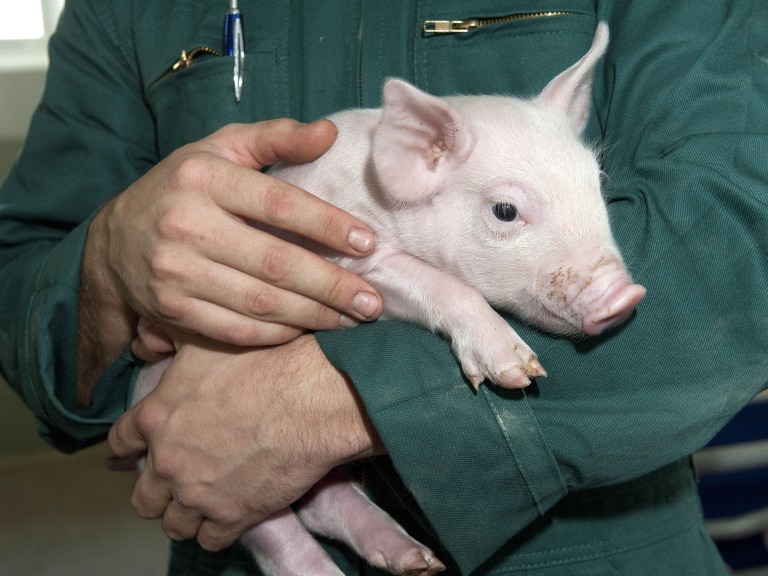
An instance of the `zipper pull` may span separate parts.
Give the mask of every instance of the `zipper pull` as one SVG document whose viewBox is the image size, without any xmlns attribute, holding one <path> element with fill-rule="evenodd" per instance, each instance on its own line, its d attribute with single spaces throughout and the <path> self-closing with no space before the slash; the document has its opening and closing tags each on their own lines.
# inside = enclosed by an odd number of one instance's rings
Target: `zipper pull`
<svg viewBox="0 0 768 576">
<path fill-rule="evenodd" d="M 460 20 L 426 20 L 423 24 L 422 30 L 424 34 L 439 34 L 466 33 L 476 28 L 516 21 L 552 17 L 557 17 L 576 14 L 575 12 L 567 11 L 550 11 L 546 12 L 517 13 L 504 16 L 477 18 L 471 18 Z"/>
<path fill-rule="evenodd" d="M 166 77 L 179 71 L 190 67 L 198 56 L 205 55 L 220 57 L 225 56 L 222 52 L 203 46 L 199 46 L 191 49 L 190 51 L 182 50 L 179 58 L 157 78 L 148 85 L 148 87 L 152 87 L 158 82 Z"/>
<path fill-rule="evenodd" d="M 175 72 L 182 68 L 187 68 L 192 64 L 192 60 L 187 53 L 186 50 L 182 50 L 180 58 L 169 68 L 167 72 L 170 73 Z"/>
<path fill-rule="evenodd" d="M 462 33 L 468 32 L 479 25 L 478 19 L 467 19 L 463 20 L 456 20 L 452 21 L 446 20 L 428 20 L 423 23 L 423 33 L 428 34 L 439 34 Z"/>
<path fill-rule="evenodd" d="M 180 58 L 166 71 L 172 73 L 184 68 L 189 68 L 197 57 L 201 55 L 206 55 L 218 57 L 224 56 L 223 52 L 209 48 L 205 46 L 199 46 L 192 49 L 188 52 L 186 50 L 182 50 Z"/>
</svg>

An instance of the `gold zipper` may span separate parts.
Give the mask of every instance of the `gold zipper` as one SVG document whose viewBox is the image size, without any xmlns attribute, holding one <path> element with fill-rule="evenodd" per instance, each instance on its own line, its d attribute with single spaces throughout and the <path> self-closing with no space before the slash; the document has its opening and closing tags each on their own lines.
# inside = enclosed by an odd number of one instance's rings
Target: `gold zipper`
<svg viewBox="0 0 768 576">
<path fill-rule="evenodd" d="M 423 24 L 423 34 L 440 34 L 465 33 L 477 28 L 513 21 L 540 18 L 560 16 L 575 14 L 575 12 L 565 11 L 551 11 L 547 12 L 539 12 L 515 14 L 497 17 L 478 18 L 474 18 L 459 20 L 426 20 Z"/>
<path fill-rule="evenodd" d="M 184 68 L 189 68 L 196 58 L 202 55 L 208 55 L 220 57 L 224 55 L 223 53 L 205 46 L 199 46 L 190 50 L 189 52 L 182 50 L 180 58 L 165 72 L 168 73 L 172 73 Z"/>
<path fill-rule="evenodd" d="M 152 82 L 150 87 L 166 77 L 180 70 L 189 68 L 198 57 L 205 55 L 220 57 L 224 56 L 223 52 L 204 46 L 198 46 L 188 51 L 182 50 L 179 58 L 156 79 Z"/>
</svg>

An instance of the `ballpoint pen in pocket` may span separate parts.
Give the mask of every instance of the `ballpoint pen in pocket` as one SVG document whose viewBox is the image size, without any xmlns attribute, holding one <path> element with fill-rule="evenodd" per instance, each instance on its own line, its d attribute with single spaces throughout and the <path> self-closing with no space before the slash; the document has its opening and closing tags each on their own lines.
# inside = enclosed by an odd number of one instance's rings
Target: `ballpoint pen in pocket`
<svg viewBox="0 0 768 576">
<path fill-rule="evenodd" d="M 238 6 L 238 0 L 229 0 L 229 8 L 226 13 L 224 25 L 224 42 L 223 51 L 225 55 L 233 56 L 234 62 L 234 71 L 233 75 L 235 98 L 236 102 L 240 102 L 243 84 L 243 61 L 245 56 L 242 23 L 242 16 Z"/>
</svg>

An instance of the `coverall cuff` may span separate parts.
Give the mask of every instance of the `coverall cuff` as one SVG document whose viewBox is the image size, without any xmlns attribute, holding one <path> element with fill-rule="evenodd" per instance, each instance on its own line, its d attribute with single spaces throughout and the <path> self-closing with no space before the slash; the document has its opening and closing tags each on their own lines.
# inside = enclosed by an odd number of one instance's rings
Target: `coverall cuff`
<svg viewBox="0 0 768 576">
<path fill-rule="evenodd" d="M 38 417 L 38 431 L 41 437 L 59 450 L 71 452 L 104 439 L 112 423 L 126 409 L 136 365 L 128 350 L 106 372 L 100 380 L 110 385 L 97 384 L 91 405 L 85 409 L 77 408 L 76 387 L 67 384 L 76 382 L 76 354 L 78 327 L 78 294 L 82 253 L 90 219 L 78 226 L 55 247 L 40 270 L 26 316 L 27 335 L 21 355 L 25 379 L 30 383 L 27 401 Z"/>
<path fill-rule="evenodd" d="M 556 463 L 532 413 L 524 391 L 512 391 L 482 386 L 478 392 L 472 391 L 446 341 L 419 327 L 395 321 L 380 321 L 351 330 L 316 333 L 317 340 L 331 362 L 350 377 L 363 401 L 372 421 L 388 450 L 396 470 L 433 526 L 441 541 L 465 574 L 471 572 L 511 538 L 564 496 L 567 490 Z"/>
</svg>

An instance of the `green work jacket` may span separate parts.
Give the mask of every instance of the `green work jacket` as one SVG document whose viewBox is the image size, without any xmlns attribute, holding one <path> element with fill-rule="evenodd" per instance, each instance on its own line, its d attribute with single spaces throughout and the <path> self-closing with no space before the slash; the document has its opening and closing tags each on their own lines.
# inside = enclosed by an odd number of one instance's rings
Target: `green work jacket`
<svg viewBox="0 0 768 576">
<path fill-rule="evenodd" d="M 378 107 L 383 80 L 399 75 L 434 94 L 505 93 L 531 96 L 588 50 L 598 20 L 608 22 L 614 38 L 596 70 L 592 113 L 585 137 L 601 150 L 611 223 L 634 278 L 649 291 L 632 320 L 604 337 L 571 341 L 513 324 L 551 374 L 524 391 L 470 390 L 446 341 L 418 327 L 388 320 L 316 336 L 331 361 L 351 377 L 392 457 L 361 466 L 369 491 L 418 536 L 433 546 L 455 574 L 708 575 L 724 572 L 703 530 L 687 455 L 699 448 L 768 381 L 768 4 L 763 0 L 457 0 L 321 1 L 241 0 L 247 49 L 242 102 L 234 102 L 231 58 L 202 55 L 187 69 L 166 73 L 183 51 L 202 46 L 220 49 L 225 2 L 208 0 L 69 0 L 50 48 L 50 68 L 44 97 L 32 121 L 27 143 L 0 194 L 0 362 L 2 373 L 38 416 L 42 436 L 66 452 L 100 441 L 127 404 L 138 364 L 127 351 L 100 380 L 89 409 L 75 408 L 75 355 L 80 258 L 89 221 L 99 208 L 176 148 L 232 122 L 251 122 L 286 116 L 309 121 L 348 107 Z M 210 555 L 188 542 L 175 545 L 172 573 L 241 575 L 255 570 L 239 547 Z M 424 21 L 488 18 L 467 33 L 424 34 Z M 338 550 L 346 574 L 375 573 Z"/>
</svg>

